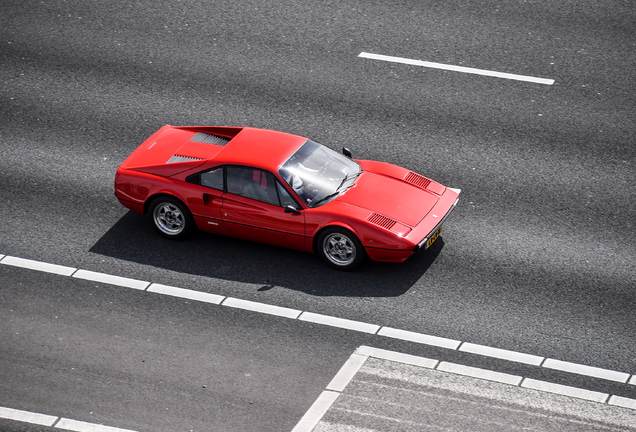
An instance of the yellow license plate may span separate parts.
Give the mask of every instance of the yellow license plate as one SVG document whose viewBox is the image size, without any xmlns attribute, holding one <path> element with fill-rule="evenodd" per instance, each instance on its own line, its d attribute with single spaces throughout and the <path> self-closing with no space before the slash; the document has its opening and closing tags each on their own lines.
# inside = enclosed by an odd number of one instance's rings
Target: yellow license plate
<svg viewBox="0 0 636 432">
<path fill-rule="evenodd" d="M 442 226 L 440 226 L 430 237 L 427 241 L 425 250 L 428 249 L 441 234 L 442 230 Z"/>
</svg>

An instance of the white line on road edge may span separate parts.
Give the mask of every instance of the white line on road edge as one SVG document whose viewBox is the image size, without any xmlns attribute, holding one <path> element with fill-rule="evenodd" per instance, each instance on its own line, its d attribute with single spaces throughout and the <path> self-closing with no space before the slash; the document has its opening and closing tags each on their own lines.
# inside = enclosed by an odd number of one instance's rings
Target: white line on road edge
<svg viewBox="0 0 636 432">
<path fill-rule="evenodd" d="M 58 419 L 59 417 L 42 414 L 19 410 L 10 408 L 0 407 L 0 418 L 16 421 L 46 426 L 52 426 Z"/>
<path fill-rule="evenodd" d="M 77 432 L 130 432 L 129 430 L 107 426 L 79 421 L 63 418 L 55 425 L 55 428 L 69 430 Z"/>
<path fill-rule="evenodd" d="M 430 335 L 387 327 L 382 327 L 378 333 L 378 335 L 419 343 L 455 350 L 460 346 L 461 341 L 454 340 Z"/>
<path fill-rule="evenodd" d="M 291 432 L 311 432 L 362 367 L 369 357 L 424 367 L 430 369 L 506 384 L 516 387 L 520 387 L 552 393 L 596 402 L 603 403 L 636 410 L 636 400 L 607 394 L 573 387 L 550 383 L 463 365 L 410 355 L 367 346 L 359 346 L 343 365 L 326 388 Z"/>
<path fill-rule="evenodd" d="M 551 369 L 574 373 L 623 383 L 627 383 L 630 376 L 629 374 L 605 369 L 577 364 L 548 358 L 541 366 Z"/>
<path fill-rule="evenodd" d="M 488 370 L 446 362 L 441 362 L 436 369 L 441 371 L 448 372 L 460 375 L 468 376 L 515 386 L 518 386 L 524 377 Z"/>
<path fill-rule="evenodd" d="M 228 297 L 221 303 L 224 306 L 246 310 L 278 316 L 294 319 L 300 315 L 302 311 L 284 307 L 277 306 L 256 302 L 234 298 Z"/>
<path fill-rule="evenodd" d="M 630 374 L 550 359 L 542 365 L 543 357 L 475 344 L 404 330 L 308 312 L 256 302 L 158 284 L 106 274 L 83 270 L 3 255 L 0 255 L 0 263 L 18 267 L 70 276 L 69 272 L 73 270 L 72 277 L 127 287 L 172 296 L 237 308 L 325 325 L 397 339 L 485 356 L 550 368 L 592 377 L 624 382 Z M 636 385 L 636 375 L 632 375 L 627 384 Z M 554 366 L 560 364 L 563 369 Z"/>
<path fill-rule="evenodd" d="M 365 346 L 360 346 L 355 352 L 360 355 L 369 356 L 411 365 L 430 369 L 434 369 L 440 361 L 427 358 L 382 349 Z"/>
<path fill-rule="evenodd" d="M 381 327 L 378 325 L 371 324 L 340 318 L 308 312 L 304 312 L 297 318 L 300 320 L 309 322 L 352 330 L 373 334 L 376 334 Z"/>
<path fill-rule="evenodd" d="M 609 405 L 613 405 L 631 409 L 636 410 L 636 400 L 618 396 L 612 395 L 609 400 L 608 403 Z"/>
<path fill-rule="evenodd" d="M 521 387 L 553 393 L 602 403 L 606 402 L 609 398 L 609 394 L 563 385 L 527 378 L 525 378 L 521 384 Z"/>
<path fill-rule="evenodd" d="M 327 385 L 326 389 L 338 392 L 342 392 L 357 373 L 362 365 L 365 363 L 369 356 L 359 354 L 356 350 L 349 358 L 334 377 L 331 382 Z"/>
<path fill-rule="evenodd" d="M 226 298 L 220 295 L 191 290 L 154 283 L 145 291 L 176 297 L 220 305 L 219 304 Z"/>
<path fill-rule="evenodd" d="M 96 272 L 84 270 L 79 270 L 74 273 L 72 277 L 87 280 L 104 283 L 141 290 L 145 290 L 150 284 L 150 282 L 143 281 Z"/>
<path fill-rule="evenodd" d="M 8 408 L 0 407 L 0 418 L 26 423 L 34 424 L 78 432 L 135 432 L 135 431 L 90 423 L 53 416 Z"/>
<path fill-rule="evenodd" d="M 311 432 L 338 397 L 340 393 L 325 390 L 318 398 L 305 414 L 291 432 Z"/>
<path fill-rule="evenodd" d="M 553 79 L 539 78 L 528 76 L 505 73 L 493 71 L 437 63 L 384 55 L 361 52 L 358 57 L 384 61 L 425 67 L 480 75 L 535 83 L 549 85 L 555 84 Z"/>
<path fill-rule="evenodd" d="M 3 255 L 1 260 L 2 264 L 46 272 L 66 276 L 71 276 L 78 269 L 74 268 L 26 259 Z"/>
<path fill-rule="evenodd" d="M 486 346 L 463 342 L 458 351 L 462 351 L 489 357 L 497 358 L 536 366 L 540 366 L 544 359 L 544 357 L 516 352 L 512 351 L 494 348 Z"/>
</svg>

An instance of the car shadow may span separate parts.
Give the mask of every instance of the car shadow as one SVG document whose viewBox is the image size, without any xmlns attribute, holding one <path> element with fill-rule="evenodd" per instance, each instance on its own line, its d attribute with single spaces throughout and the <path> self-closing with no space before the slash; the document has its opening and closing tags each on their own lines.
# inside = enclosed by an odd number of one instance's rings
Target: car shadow
<svg viewBox="0 0 636 432">
<path fill-rule="evenodd" d="M 125 215 L 91 247 L 90 252 L 119 259 L 187 274 L 262 285 L 258 290 L 264 291 L 277 286 L 300 291 L 318 296 L 395 297 L 407 292 L 422 276 L 434 261 L 444 245 L 441 236 L 429 250 L 414 255 L 403 263 L 398 264 L 367 261 L 361 268 L 352 272 L 341 272 L 330 268 L 314 254 L 235 239 L 201 232 L 197 232 L 186 240 L 176 241 L 165 239 L 155 232 L 145 218 L 131 211 Z"/>
</svg>

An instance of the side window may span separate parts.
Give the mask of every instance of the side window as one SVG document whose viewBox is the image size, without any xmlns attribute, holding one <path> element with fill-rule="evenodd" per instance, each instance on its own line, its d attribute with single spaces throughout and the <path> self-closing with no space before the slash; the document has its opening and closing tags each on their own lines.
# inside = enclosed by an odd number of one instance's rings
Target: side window
<svg viewBox="0 0 636 432">
<path fill-rule="evenodd" d="M 274 205 L 279 205 L 278 197 L 276 191 L 276 181 L 273 174 L 262 170 L 244 167 L 227 167 L 227 193 L 241 196 Z"/>
<path fill-rule="evenodd" d="M 223 169 L 224 168 L 220 167 L 204 173 L 200 173 L 200 184 L 204 186 L 223 191 Z"/>
<path fill-rule="evenodd" d="M 290 205 L 296 208 L 298 206 L 296 202 L 290 195 L 280 182 L 276 182 L 276 184 L 280 200 L 280 203 L 282 207 L 286 207 Z"/>
</svg>

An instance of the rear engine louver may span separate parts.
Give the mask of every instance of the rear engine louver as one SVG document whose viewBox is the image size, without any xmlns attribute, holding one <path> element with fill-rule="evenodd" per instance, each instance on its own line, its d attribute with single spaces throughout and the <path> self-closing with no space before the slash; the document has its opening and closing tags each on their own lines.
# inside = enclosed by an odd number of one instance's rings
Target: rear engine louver
<svg viewBox="0 0 636 432">
<path fill-rule="evenodd" d="M 167 164 L 183 162 L 198 161 L 203 159 L 192 157 L 178 155 L 174 155 L 165 163 Z"/>
<path fill-rule="evenodd" d="M 390 231 L 397 222 L 394 220 L 376 213 L 372 213 L 367 219 L 369 222 L 382 227 Z"/>
<path fill-rule="evenodd" d="M 223 146 L 227 144 L 231 140 L 218 136 L 201 132 L 197 132 L 190 140 L 191 141 L 208 144 L 222 145 Z"/>
<path fill-rule="evenodd" d="M 431 180 L 421 175 L 417 174 L 413 172 L 409 172 L 404 178 L 404 181 L 422 189 L 426 189 L 431 182 Z"/>
</svg>

